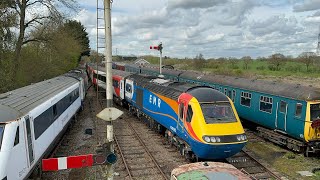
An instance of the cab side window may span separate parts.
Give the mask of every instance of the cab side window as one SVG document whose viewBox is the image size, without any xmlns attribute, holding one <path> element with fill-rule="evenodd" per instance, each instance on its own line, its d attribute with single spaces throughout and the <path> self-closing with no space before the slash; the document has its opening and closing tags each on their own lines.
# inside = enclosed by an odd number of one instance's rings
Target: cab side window
<svg viewBox="0 0 320 180">
<path fill-rule="evenodd" d="M 187 115 L 186 120 L 187 122 L 191 122 L 193 114 L 193 111 L 191 105 L 188 105 Z"/>
</svg>

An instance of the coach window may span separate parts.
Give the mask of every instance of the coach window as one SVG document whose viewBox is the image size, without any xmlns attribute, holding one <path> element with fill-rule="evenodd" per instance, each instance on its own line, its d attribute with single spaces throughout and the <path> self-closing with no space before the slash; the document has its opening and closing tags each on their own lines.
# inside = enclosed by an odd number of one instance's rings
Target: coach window
<svg viewBox="0 0 320 180">
<path fill-rule="evenodd" d="M 280 112 L 285 113 L 286 113 L 287 107 L 287 103 L 286 102 L 281 100 L 280 103 Z"/>
<path fill-rule="evenodd" d="M 260 96 L 260 111 L 266 112 L 268 113 L 272 113 L 272 100 L 274 100 L 270 97 L 262 96 Z"/>
<path fill-rule="evenodd" d="M 251 93 L 245 92 L 241 92 L 241 100 L 240 101 L 241 105 L 249 107 L 251 106 Z"/>
<path fill-rule="evenodd" d="M 302 109 L 302 104 L 301 103 L 297 103 L 296 106 L 295 116 L 299 118 L 301 117 Z"/>
<path fill-rule="evenodd" d="M 130 84 L 126 84 L 126 92 L 132 93 L 130 92 L 132 92 L 132 86 Z"/>
<path fill-rule="evenodd" d="M 191 105 L 188 105 L 188 108 L 186 120 L 187 122 L 191 122 L 193 114 L 193 111 Z"/>
<path fill-rule="evenodd" d="M 53 105 L 53 116 L 55 120 L 58 114 L 57 111 L 57 106 L 55 105 L 57 104 Z"/>
<path fill-rule="evenodd" d="M 15 145 L 19 144 L 19 127 L 18 125 L 16 132 L 16 134 L 14 142 L 14 146 L 17 146 Z"/>
</svg>

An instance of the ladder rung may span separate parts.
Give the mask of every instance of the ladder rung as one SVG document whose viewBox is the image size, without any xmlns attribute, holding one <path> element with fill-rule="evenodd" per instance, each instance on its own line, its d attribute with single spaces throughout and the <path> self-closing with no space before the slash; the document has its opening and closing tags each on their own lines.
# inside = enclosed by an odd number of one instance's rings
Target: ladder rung
<svg viewBox="0 0 320 180">
<path fill-rule="evenodd" d="M 96 29 L 106 29 L 103 27 L 99 27 Z"/>
<path fill-rule="evenodd" d="M 106 48 L 104 47 L 97 47 L 100 48 Z"/>
<path fill-rule="evenodd" d="M 101 8 L 97 7 L 98 10 L 104 10 L 104 8 Z"/>
</svg>

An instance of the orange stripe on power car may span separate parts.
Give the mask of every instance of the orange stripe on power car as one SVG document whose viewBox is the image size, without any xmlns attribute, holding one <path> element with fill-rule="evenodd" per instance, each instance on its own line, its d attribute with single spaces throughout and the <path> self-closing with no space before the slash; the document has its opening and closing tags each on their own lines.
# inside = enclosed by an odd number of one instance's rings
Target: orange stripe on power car
<svg viewBox="0 0 320 180">
<path fill-rule="evenodd" d="M 184 106 L 186 106 L 183 108 L 188 108 L 188 105 L 191 99 L 194 98 L 193 96 L 187 93 L 182 93 L 179 97 L 178 102 L 181 103 L 179 102 L 184 102 Z M 183 123 L 186 128 L 186 129 L 192 138 L 201 142 L 200 138 L 197 136 L 192 127 L 192 125 L 184 120 Z M 186 117 L 186 114 L 183 115 Z"/>
<path fill-rule="evenodd" d="M 154 94 L 158 96 L 161 100 L 167 103 L 174 111 L 178 116 L 178 103 L 177 101 L 161 95 L 153 92 Z"/>
</svg>

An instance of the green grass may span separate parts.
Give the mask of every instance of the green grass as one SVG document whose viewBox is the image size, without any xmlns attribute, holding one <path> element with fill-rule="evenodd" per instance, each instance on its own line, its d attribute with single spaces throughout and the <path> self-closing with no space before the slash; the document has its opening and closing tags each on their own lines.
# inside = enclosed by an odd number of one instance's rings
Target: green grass
<svg viewBox="0 0 320 180">
<path fill-rule="evenodd" d="M 306 158 L 301 154 L 297 154 L 286 150 L 278 146 L 268 142 L 267 143 L 263 142 L 249 142 L 246 147 L 248 149 L 252 151 L 259 157 L 265 161 L 269 164 L 275 169 L 279 172 L 289 177 L 287 179 L 292 179 L 315 180 L 320 180 L 320 172 L 316 172 L 313 177 L 303 177 L 296 171 L 308 171 L 312 172 L 313 168 L 320 167 L 320 160 L 317 158 Z"/>
<path fill-rule="evenodd" d="M 310 65 L 308 72 L 305 64 L 296 60 L 287 61 L 280 65 L 280 70 L 275 71 L 270 69 L 272 65 L 269 60 L 255 60 L 251 61 L 248 65 L 248 69 L 245 69 L 243 60 L 239 60 L 235 61 L 236 63 L 232 64 L 231 61 L 225 60 L 207 60 L 203 62 L 202 68 L 196 67 L 197 62 L 193 60 L 187 59 L 174 59 L 170 58 L 164 59 L 163 57 L 163 64 L 168 64 L 173 65 L 179 69 L 204 71 L 218 74 L 235 76 L 248 77 L 264 76 L 285 77 L 307 77 L 316 78 L 320 77 L 320 64 L 316 61 Z M 142 57 L 152 64 L 159 65 L 159 57 L 146 56 Z"/>
</svg>

